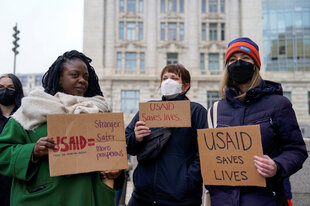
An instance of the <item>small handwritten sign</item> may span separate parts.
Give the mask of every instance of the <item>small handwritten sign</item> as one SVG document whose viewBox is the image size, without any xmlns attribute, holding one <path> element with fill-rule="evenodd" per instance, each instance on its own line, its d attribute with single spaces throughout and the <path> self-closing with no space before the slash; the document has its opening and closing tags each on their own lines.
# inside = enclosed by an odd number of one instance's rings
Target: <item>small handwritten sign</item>
<svg viewBox="0 0 310 206">
<path fill-rule="evenodd" d="M 99 113 L 97 114 L 70 114 L 48 115 L 47 119 L 48 137 L 54 140 L 57 147 L 55 150 L 49 149 L 49 158 L 50 176 L 57 176 L 71 174 L 84 173 L 94 171 L 99 171 L 119 169 L 125 169 L 128 167 L 125 136 L 123 117 L 123 113 Z"/>
<path fill-rule="evenodd" d="M 204 184 L 207 185 L 253 186 L 260 186 L 265 187 L 266 185 L 265 178 L 258 173 L 254 164 L 254 155 L 263 156 L 260 130 L 260 125 L 253 125 L 251 126 L 228 127 L 211 129 L 201 129 L 197 130 L 198 134 L 198 139 L 200 158 L 201 170 Z"/>
<path fill-rule="evenodd" d="M 169 101 L 151 102 L 139 103 L 139 120 L 145 122 L 147 127 L 151 128 L 158 127 L 191 127 L 191 120 L 190 101 L 187 100 L 183 101 Z"/>
</svg>

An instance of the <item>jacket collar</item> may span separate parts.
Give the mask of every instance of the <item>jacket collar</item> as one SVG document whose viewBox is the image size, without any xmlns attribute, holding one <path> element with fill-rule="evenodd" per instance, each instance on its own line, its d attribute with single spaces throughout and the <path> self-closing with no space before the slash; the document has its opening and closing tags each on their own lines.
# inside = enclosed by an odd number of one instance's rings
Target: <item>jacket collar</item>
<svg viewBox="0 0 310 206">
<path fill-rule="evenodd" d="M 262 80 L 260 84 L 258 86 L 247 91 L 244 102 L 248 104 L 258 101 L 262 96 L 275 94 L 282 95 L 283 95 L 282 87 L 281 84 L 275 82 L 264 80 Z M 231 87 L 226 90 L 226 97 L 227 101 L 234 105 L 240 105 L 244 104 L 240 99 L 236 98 L 239 94 L 239 89 L 236 87 Z"/>
<path fill-rule="evenodd" d="M 164 96 L 162 96 L 162 101 L 175 101 L 184 100 L 188 100 L 188 99 L 185 94 L 182 94 L 172 99 L 168 99 Z"/>
</svg>

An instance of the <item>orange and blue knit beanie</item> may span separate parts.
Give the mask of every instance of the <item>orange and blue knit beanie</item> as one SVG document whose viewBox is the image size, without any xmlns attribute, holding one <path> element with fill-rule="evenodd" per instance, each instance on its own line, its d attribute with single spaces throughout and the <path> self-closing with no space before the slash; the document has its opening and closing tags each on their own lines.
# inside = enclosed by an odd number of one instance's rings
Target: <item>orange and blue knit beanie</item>
<svg viewBox="0 0 310 206">
<path fill-rule="evenodd" d="M 242 52 L 248 55 L 253 59 L 255 63 L 258 67 L 260 70 L 261 63 L 259 53 L 259 48 L 256 43 L 251 40 L 250 38 L 242 37 L 243 38 L 238 38 L 232 41 L 228 44 L 228 47 L 225 53 L 225 65 L 226 65 L 229 59 L 232 54 L 238 52 Z"/>
</svg>

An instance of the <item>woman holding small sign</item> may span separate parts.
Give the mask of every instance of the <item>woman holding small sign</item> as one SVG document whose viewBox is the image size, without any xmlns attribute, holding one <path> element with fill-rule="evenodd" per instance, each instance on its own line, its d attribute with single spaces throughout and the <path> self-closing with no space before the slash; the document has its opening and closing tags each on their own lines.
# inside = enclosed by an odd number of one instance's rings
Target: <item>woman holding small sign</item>
<svg viewBox="0 0 310 206">
<path fill-rule="evenodd" d="M 307 151 L 296 118 L 292 105 L 288 99 L 282 95 L 282 88 L 280 84 L 262 79 L 259 72 L 261 65 L 258 45 L 249 38 L 238 38 L 229 43 L 225 56 L 225 63 L 226 67 L 220 89 L 223 99 L 218 102 L 217 109 L 215 105 L 210 109 L 212 118 L 217 117 L 217 127 L 227 127 L 249 125 L 260 125 L 260 129 L 263 152 L 264 156 L 254 156 L 253 161 L 258 173 L 262 176 L 266 178 L 267 187 L 243 186 L 207 186 L 211 197 L 211 205 L 217 206 L 220 205 L 242 206 L 240 205 L 262 206 L 287 205 L 283 183 L 283 180 L 298 171 L 307 157 Z"/>
<path fill-rule="evenodd" d="M 191 102 L 189 104 L 191 116 L 188 121 L 191 122 L 191 127 L 168 128 L 150 128 L 146 126 L 146 122 L 139 120 L 139 111 L 135 116 L 126 129 L 127 151 L 130 155 L 137 155 L 138 163 L 133 175 L 134 183 L 134 190 L 128 206 L 163 205 L 192 206 L 200 206 L 202 193 L 202 179 L 200 169 L 197 140 L 197 129 L 205 128 L 206 117 L 207 113 L 204 107 L 197 103 Z M 156 107 L 152 107 L 151 110 L 170 110 L 174 108 L 172 101 L 188 100 L 186 94 L 190 88 L 190 74 L 184 66 L 180 65 L 168 65 L 162 70 L 160 78 L 161 82 L 162 101 L 156 101 L 159 103 Z M 154 145 L 154 151 L 150 153 L 146 150 L 151 150 Z M 150 141 L 153 145 L 146 144 Z"/>
<path fill-rule="evenodd" d="M 59 149 L 55 141 L 47 137 L 47 129 L 46 118 L 47 114 L 88 113 L 106 112 L 110 111 L 109 107 L 102 95 L 99 85 L 97 76 L 94 69 L 90 64 L 91 60 L 83 54 L 74 50 L 65 53 L 57 58 L 45 74 L 42 80 L 44 91 L 38 90 L 31 91 L 29 95 L 23 99 L 21 106 L 7 123 L 0 136 L 0 174 L 13 177 L 13 181 L 11 193 L 11 205 L 30 205 L 34 206 L 39 205 L 73 205 L 77 206 L 94 205 L 115 206 L 115 196 L 113 190 L 101 182 L 101 172 L 95 172 L 51 177 L 49 172 L 48 149 Z M 112 172 L 105 172 L 104 176 L 108 178 L 116 178 L 120 175 L 120 171 L 114 171 Z"/>
</svg>

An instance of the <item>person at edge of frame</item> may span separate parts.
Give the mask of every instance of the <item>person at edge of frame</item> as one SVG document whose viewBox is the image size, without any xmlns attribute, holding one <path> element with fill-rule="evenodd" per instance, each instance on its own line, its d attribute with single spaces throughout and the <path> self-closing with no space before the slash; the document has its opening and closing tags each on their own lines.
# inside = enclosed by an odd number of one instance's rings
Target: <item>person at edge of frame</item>
<svg viewBox="0 0 310 206">
<path fill-rule="evenodd" d="M 11 73 L 5 74 L 0 75 L 0 134 L 4 127 L 10 116 L 14 114 L 21 104 L 21 101 L 24 96 L 23 90 L 21 82 L 17 76 Z M 0 175 L 0 198 L 1 206 L 10 206 L 10 193 L 11 191 L 12 177 Z"/>
<path fill-rule="evenodd" d="M 267 187 L 243 186 L 205 186 L 209 191 L 211 199 L 211 206 L 217 206 L 221 205 L 230 206 L 276 206 L 288 205 L 287 199 L 284 189 L 283 180 L 301 169 L 304 162 L 308 156 L 303 138 L 291 103 L 283 94 L 281 84 L 274 82 L 261 79 L 260 72 L 261 63 L 257 44 L 247 37 L 241 37 L 230 42 L 225 54 L 225 69 L 223 78 L 221 84 L 220 91 L 222 98 L 218 103 L 217 116 L 217 127 L 225 127 L 260 124 L 263 152 L 264 156 L 254 156 L 253 161 L 258 173 L 266 178 Z"/>
</svg>

